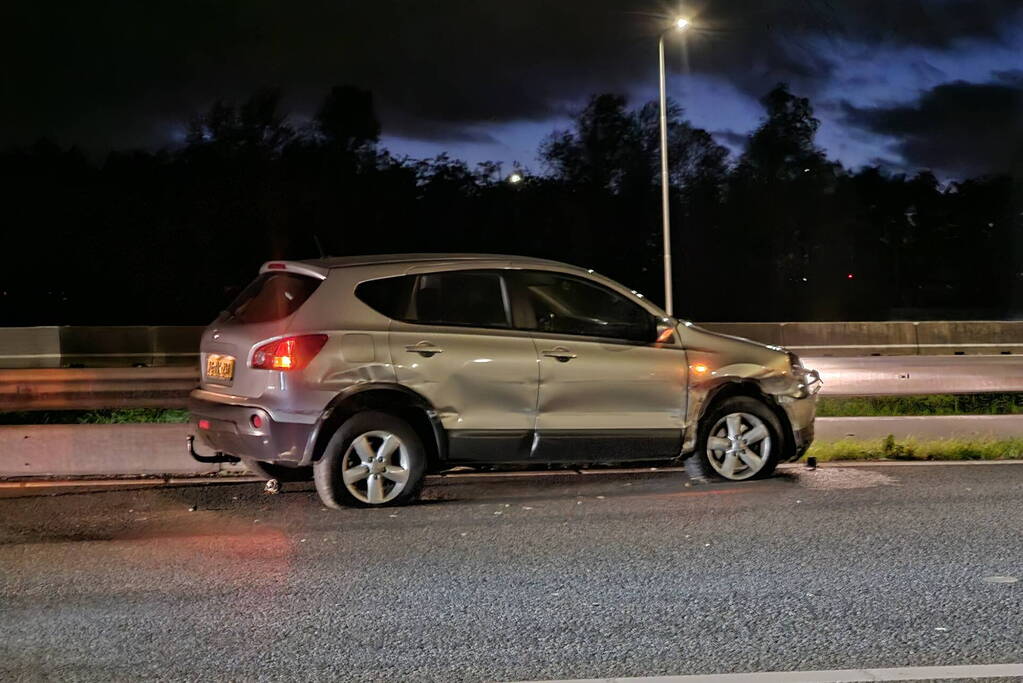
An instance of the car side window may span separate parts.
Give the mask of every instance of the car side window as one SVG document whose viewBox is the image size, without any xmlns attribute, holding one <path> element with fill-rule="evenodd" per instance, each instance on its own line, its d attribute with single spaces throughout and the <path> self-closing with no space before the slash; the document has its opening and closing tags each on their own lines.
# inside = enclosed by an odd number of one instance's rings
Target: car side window
<svg viewBox="0 0 1023 683">
<path fill-rule="evenodd" d="M 357 297 L 376 311 L 390 318 L 412 323 L 493 328 L 510 328 L 506 290 L 500 274 L 487 271 L 448 271 L 437 273 L 393 277 L 359 283 L 355 291 Z"/>
<path fill-rule="evenodd" d="M 518 276 L 522 292 L 526 296 L 531 310 L 525 322 L 526 328 L 546 332 L 610 338 L 647 343 L 653 342 L 656 327 L 653 316 L 643 308 L 627 298 L 597 283 L 569 275 L 540 271 L 519 271 Z"/>
<path fill-rule="evenodd" d="M 500 274 L 483 271 L 449 271 L 419 275 L 412 293 L 411 321 L 427 324 L 482 327 L 487 328 L 510 328 L 505 288 Z"/>
</svg>

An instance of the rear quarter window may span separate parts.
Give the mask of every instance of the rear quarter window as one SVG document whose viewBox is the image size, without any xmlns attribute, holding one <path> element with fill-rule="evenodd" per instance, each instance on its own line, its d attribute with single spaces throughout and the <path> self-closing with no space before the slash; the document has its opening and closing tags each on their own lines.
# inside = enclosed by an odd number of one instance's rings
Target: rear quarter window
<svg viewBox="0 0 1023 683">
<path fill-rule="evenodd" d="M 412 286 L 415 280 L 415 276 L 398 276 L 359 283 L 355 290 L 356 297 L 371 308 L 383 315 L 394 320 L 406 320 L 409 316 L 409 299 Z"/>
<path fill-rule="evenodd" d="M 232 319 L 242 323 L 258 323 L 276 321 L 289 316 L 297 311 L 321 284 L 322 280 L 304 275 L 278 272 L 274 273 L 262 273 L 240 293 L 226 311 Z"/>
</svg>

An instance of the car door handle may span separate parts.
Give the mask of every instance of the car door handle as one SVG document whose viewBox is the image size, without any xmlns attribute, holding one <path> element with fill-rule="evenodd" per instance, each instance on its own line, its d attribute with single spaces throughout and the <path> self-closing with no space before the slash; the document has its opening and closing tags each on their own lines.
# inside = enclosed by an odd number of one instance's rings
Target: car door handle
<svg viewBox="0 0 1023 683">
<path fill-rule="evenodd" d="M 437 347 L 426 341 L 422 341 L 414 345 L 409 345 L 405 347 L 406 352 L 417 353 L 424 357 L 429 357 L 443 352 L 443 349 Z"/>
<path fill-rule="evenodd" d="M 559 346 L 551 349 L 541 351 L 543 356 L 554 358 L 562 363 L 567 362 L 577 357 L 577 355 L 573 353 L 567 348 Z"/>
</svg>

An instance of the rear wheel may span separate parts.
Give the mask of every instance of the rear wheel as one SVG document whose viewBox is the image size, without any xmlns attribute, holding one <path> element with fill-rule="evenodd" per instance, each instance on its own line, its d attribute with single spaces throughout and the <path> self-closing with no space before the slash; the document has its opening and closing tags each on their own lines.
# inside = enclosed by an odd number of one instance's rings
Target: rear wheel
<svg viewBox="0 0 1023 683">
<path fill-rule="evenodd" d="M 350 417 L 339 429 L 328 444 L 321 459 L 314 465 L 314 478 L 320 498 L 327 507 L 336 508 L 343 506 L 373 507 L 402 505 L 413 501 L 419 494 L 425 472 L 426 459 L 425 450 L 417 434 L 406 422 L 389 414 L 377 412 L 363 412 Z"/>
<path fill-rule="evenodd" d="M 734 396 L 713 407 L 701 422 L 695 457 L 700 458 L 705 474 L 733 481 L 762 478 L 770 475 L 780 460 L 784 449 L 781 426 L 777 417 L 763 402 L 748 396 Z"/>
</svg>

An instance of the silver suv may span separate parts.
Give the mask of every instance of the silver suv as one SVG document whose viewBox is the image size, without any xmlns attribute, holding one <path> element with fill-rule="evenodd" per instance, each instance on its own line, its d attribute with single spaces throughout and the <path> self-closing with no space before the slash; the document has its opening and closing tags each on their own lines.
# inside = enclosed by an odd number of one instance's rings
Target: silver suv
<svg viewBox="0 0 1023 683">
<path fill-rule="evenodd" d="M 206 461 L 243 460 L 255 473 L 282 481 L 312 478 L 327 507 L 401 505 L 417 497 L 426 473 L 461 465 L 592 463 L 687 460 L 689 471 L 736 481 L 768 476 L 778 463 L 799 458 L 812 442 L 818 376 L 786 350 L 709 332 L 670 317 L 639 294 L 588 270 L 542 259 L 489 255 L 414 254 L 267 262 L 256 279 L 204 333 L 201 344 L 201 385 L 189 397 L 193 423 L 201 441 L 216 452 L 213 456 L 192 455 Z"/>
</svg>

